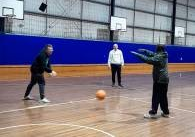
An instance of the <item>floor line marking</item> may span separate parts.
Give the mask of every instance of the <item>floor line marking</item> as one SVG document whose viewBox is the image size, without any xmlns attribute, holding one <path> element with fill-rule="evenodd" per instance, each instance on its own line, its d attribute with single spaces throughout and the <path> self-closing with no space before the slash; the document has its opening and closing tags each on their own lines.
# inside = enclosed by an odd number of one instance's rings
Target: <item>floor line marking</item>
<svg viewBox="0 0 195 137">
<path fill-rule="evenodd" d="M 27 110 L 30 109 L 28 110 L 33 109 L 40 108 L 49 107 L 58 106 L 62 105 L 71 104 L 82 102 L 86 102 L 96 100 L 96 98 L 92 98 L 90 99 L 80 100 L 70 101 L 62 103 L 50 104 L 46 104 L 34 106 L 25 108 L 17 109 L 9 110 L 5 111 L 1 111 L 0 114 L 14 112 Z M 108 98 L 121 97 L 119 96 L 112 96 L 108 97 L 105 98 Z"/>
<path fill-rule="evenodd" d="M 170 108 L 182 111 L 187 112 L 194 114 L 195 114 L 195 112 L 194 111 L 182 109 L 171 106 L 168 108 Z M 150 104 L 149 103 L 151 102 L 140 100 L 139 100 L 136 98 L 132 99 L 128 97 L 120 96 L 120 97 L 129 99 L 141 102 L 146 103 Z"/>
<path fill-rule="evenodd" d="M 15 128 L 25 127 L 32 126 L 64 126 L 77 127 L 87 129 L 92 130 L 103 133 L 104 134 L 109 136 L 110 137 L 115 137 L 115 136 L 109 133 L 99 129 L 91 127 L 78 125 L 67 123 L 40 123 L 36 124 L 32 124 L 20 125 L 12 126 L 1 128 L 0 129 L 1 130 L 3 130 Z"/>
<path fill-rule="evenodd" d="M 39 108 L 50 107 L 64 105 L 68 104 L 72 104 L 82 102 L 86 102 L 96 100 L 96 98 L 92 98 L 90 99 L 80 100 L 65 102 L 65 103 L 49 104 L 34 106 L 20 109 L 16 109 L 5 111 L 1 111 L 0 114 L 15 112 L 33 109 Z M 128 99 L 140 102 L 147 103 L 149 104 L 151 102 L 141 100 L 138 98 L 133 98 L 122 96 L 109 96 L 111 97 L 107 97 L 105 98 L 110 98 L 119 97 Z M 169 108 L 175 109 L 178 110 L 185 112 L 189 112 L 190 113 L 195 114 L 195 112 L 190 110 L 181 109 L 176 107 L 170 106 Z"/>
</svg>

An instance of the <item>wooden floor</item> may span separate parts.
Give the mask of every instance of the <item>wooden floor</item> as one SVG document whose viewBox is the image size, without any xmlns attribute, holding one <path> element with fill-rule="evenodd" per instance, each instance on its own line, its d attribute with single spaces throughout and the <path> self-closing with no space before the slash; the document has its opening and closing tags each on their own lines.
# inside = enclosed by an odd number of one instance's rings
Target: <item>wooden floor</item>
<svg viewBox="0 0 195 137">
<path fill-rule="evenodd" d="M 47 79 L 46 92 L 47 98 L 51 100 L 52 102 L 48 104 L 42 104 L 38 102 L 39 95 L 37 86 L 32 90 L 32 94 L 35 98 L 35 100 L 27 101 L 23 101 L 22 98 L 29 80 L 11 81 L 0 81 L 0 137 L 185 137 L 195 137 L 195 73 L 174 73 L 170 75 L 169 95 L 168 95 L 171 114 L 171 118 L 166 118 L 160 117 L 160 110 L 159 113 L 159 118 L 154 120 L 143 119 L 143 114 L 149 111 L 151 103 L 151 98 L 152 80 L 151 75 L 126 75 L 122 77 L 124 88 L 112 87 L 110 86 L 111 80 L 110 76 L 96 77 L 87 77 L 59 78 Z M 102 101 L 95 100 L 95 92 L 99 89 L 104 89 L 107 93 L 107 98 Z"/>
</svg>

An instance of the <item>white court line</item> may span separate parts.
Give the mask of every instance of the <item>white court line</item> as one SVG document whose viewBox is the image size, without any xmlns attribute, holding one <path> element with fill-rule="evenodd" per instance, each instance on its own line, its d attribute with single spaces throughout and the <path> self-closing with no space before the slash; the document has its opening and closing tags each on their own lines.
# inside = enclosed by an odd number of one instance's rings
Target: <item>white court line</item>
<svg viewBox="0 0 195 137">
<path fill-rule="evenodd" d="M 92 130 L 103 133 L 104 134 L 109 136 L 110 137 L 115 137 L 115 136 L 109 133 L 102 130 L 86 126 L 77 125 L 73 124 L 63 123 L 40 123 L 38 124 L 28 124 L 22 125 L 12 126 L 1 128 L 0 129 L 1 130 L 9 129 L 16 128 L 24 127 L 35 126 L 64 126 L 77 127 L 87 129 Z"/>
<path fill-rule="evenodd" d="M 30 107 L 20 109 L 16 109 L 5 111 L 1 111 L 0 114 L 13 112 L 22 111 L 30 109 L 42 108 L 47 107 L 60 106 L 61 105 L 72 104 L 82 102 L 94 100 L 96 100 L 96 98 L 92 98 L 94 99 L 81 100 L 77 101 L 71 101 L 63 103 L 51 104 L 47 104 L 41 105 Z"/>
<path fill-rule="evenodd" d="M 87 102 L 89 101 L 96 100 L 96 98 L 92 98 L 92 99 L 81 100 L 75 101 L 71 101 L 63 103 L 51 104 L 40 105 L 31 107 L 24 108 L 20 109 L 16 109 L 5 111 L 1 111 L 0 114 L 15 112 L 22 111 L 30 109 L 42 108 L 47 107 L 59 106 L 61 105 L 72 104 L 82 102 Z M 105 98 L 112 98 L 116 97 L 119 98 L 117 97 L 125 98 L 131 100 L 145 103 L 149 104 L 150 102 L 145 101 L 141 100 L 138 100 L 141 98 L 133 98 L 122 96 L 112 96 L 108 97 Z M 168 107 L 170 108 L 182 111 L 187 112 L 194 114 L 195 114 L 195 112 L 193 111 L 182 109 L 174 107 Z"/>
<path fill-rule="evenodd" d="M 78 103 L 82 102 L 86 102 L 94 100 L 96 100 L 96 98 L 90 98 L 92 99 L 81 100 L 71 101 L 63 103 L 49 104 L 47 104 L 35 106 L 25 108 L 17 109 L 9 110 L 5 111 L 1 111 L 0 114 L 7 113 L 15 112 L 22 111 L 26 110 L 39 108 L 50 107 L 63 105 L 70 104 Z M 111 96 L 109 97 L 105 97 L 108 98 L 119 97 L 121 96 Z"/>
<path fill-rule="evenodd" d="M 194 101 L 195 101 L 195 99 L 182 98 L 173 98 L 171 99 L 181 100 Z"/>
<path fill-rule="evenodd" d="M 191 94 L 186 94 L 180 93 L 176 93 L 172 92 L 174 93 L 168 93 L 171 95 L 175 95 L 175 94 L 180 96 L 184 96 L 195 97 L 195 95 Z"/>
<path fill-rule="evenodd" d="M 120 97 L 128 99 L 133 100 L 140 102 L 146 103 L 148 104 L 151 103 L 146 101 L 140 100 L 138 99 L 140 98 L 136 98 L 132 99 L 128 97 L 122 96 L 120 96 Z M 195 112 L 194 111 L 182 109 L 174 107 L 168 107 L 170 108 L 182 111 L 187 112 L 194 114 L 195 114 Z"/>
</svg>

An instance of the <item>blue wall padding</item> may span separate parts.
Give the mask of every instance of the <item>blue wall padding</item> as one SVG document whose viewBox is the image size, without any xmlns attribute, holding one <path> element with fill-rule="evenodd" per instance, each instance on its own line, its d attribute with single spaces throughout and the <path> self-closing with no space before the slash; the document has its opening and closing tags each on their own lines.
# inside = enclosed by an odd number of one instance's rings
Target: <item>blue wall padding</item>
<svg viewBox="0 0 195 137">
<path fill-rule="evenodd" d="M 16 35 L 0 34 L 0 65 L 22 65 L 31 64 L 35 57 L 44 46 L 44 45 L 48 43 L 54 45 L 54 52 L 51 58 L 52 64 L 103 64 L 107 63 L 108 56 L 109 52 L 112 48 L 113 43 L 111 42 L 100 41 L 78 40 L 71 39 L 53 38 L 44 37 L 30 36 Z M 166 48 L 169 54 L 169 63 L 195 63 L 195 48 L 191 47 L 174 46 L 168 45 Z M 141 63 L 138 59 L 129 52 L 131 51 L 135 51 L 140 48 L 148 49 L 154 51 L 155 49 L 155 45 L 144 44 L 124 43 L 119 43 L 119 48 L 123 51 L 125 63 Z"/>
</svg>

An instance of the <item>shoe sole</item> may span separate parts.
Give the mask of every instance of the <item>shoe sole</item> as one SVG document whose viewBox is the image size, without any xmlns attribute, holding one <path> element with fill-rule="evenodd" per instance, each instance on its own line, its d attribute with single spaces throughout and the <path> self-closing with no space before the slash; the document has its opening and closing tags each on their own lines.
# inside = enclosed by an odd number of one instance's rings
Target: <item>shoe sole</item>
<svg viewBox="0 0 195 137">
<path fill-rule="evenodd" d="M 51 101 L 46 102 L 44 101 L 39 100 L 40 103 L 50 103 Z"/>
<path fill-rule="evenodd" d="M 34 100 L 34 98 L 24 98 L 21 100 Z"/>
</svg>

